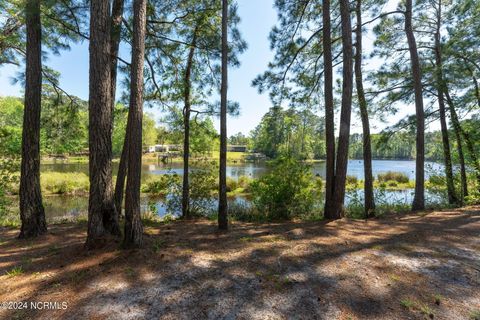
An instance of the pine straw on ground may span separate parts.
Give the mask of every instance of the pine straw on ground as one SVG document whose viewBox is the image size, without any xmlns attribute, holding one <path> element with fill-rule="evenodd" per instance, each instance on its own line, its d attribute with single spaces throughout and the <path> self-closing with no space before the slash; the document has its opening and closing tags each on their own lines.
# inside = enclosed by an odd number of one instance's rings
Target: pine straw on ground
<svg viewBox="0 0 480 320">
<path fill-rule="evenodd" d="M 0 309 L 0 319 L 425 319 L 474 319 L 480 315 L 480 206 L 461 209 L 395 216 L 365 221 L 344 219 L 332 222 L 296 222 L 261 224 L 234 223 L 229 233 L 218 233 L 214 221 L 184 221 L 146 227 L 146 242 L 143 250 L 120 250 L 120 243 L 112 241 L 105 248 L 87 252 L 83 247 L 86 234 L 84 225 L 68 224 L 51 226 L 48 234 L 36 240 L 16 240 L 17 230 L 0 229 L 0 302 L 67 302 L 67 309 L 47 307 L 42 310 L 32 310 L 31 305 L 22 310 Z"/>
</svg>

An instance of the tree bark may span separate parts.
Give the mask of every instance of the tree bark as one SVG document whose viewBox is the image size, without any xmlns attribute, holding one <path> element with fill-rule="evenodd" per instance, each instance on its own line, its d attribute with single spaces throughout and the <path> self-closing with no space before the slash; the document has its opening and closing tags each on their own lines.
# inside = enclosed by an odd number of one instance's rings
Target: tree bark
<svg viewBox="0 0 480 320">
<path fill-rule="evenodd" d="M 189 167 L 190 145 L 190 126 L 191 104 L 191 74 L 193 66 L 193 62 L 196 45 L 198 29 L 198 24 L 194 31 L 185 71 L 184 86 L 184 107 L 183 111 L 184 123 L 184 132 L 183 155 L 183 173 L 182 196 L 182 216 L 185 218 L 190 218 L 190 204 Z"/>
<path fill-rule="evenodd" d="M 26 42 L 25 101 L 22 137 L 22 152 L 20 186 L 19 194 L 20 202 L 21 230 L 19 236 L 21 238 L 35 237 L 47 233 L 47 228 L 42 198 L 40 183 L 40 126 L 41 104 L 42 80 L 41 43 L 42 32 L 41 30 L 40 7 L 40 0 L 28 0 L 26 3 L 26 29 L 27 35 Z"/>
<path fill-rule="evenodd" d="M 424 170 L 425 154 L 424 138 L 425 124 L 423 100 L 422 77 L 416 42 L 412 25 L 412 0 L 406 0 L 405 21 L 405 32 L 407 37 L 411 63 L 415 99 L 416 115 L 416 173 L 414 198 L 412 205 L 412 210 L 416 211 L 425 209 L 424 182 Z"/>
<path fill-rule="evenodd" d="M 449 204 L 458 204 L 458 199 L 455 193 L 451 156 L 450 145 L 446 120 L 446 111 L 444 97 L 444 90 L 445 84 L 443 78 L 443 72 L 442 70 L 443 66 L 441 50 L 441 36 L 440 32 L 441 24 L 441 1 L 439 1 L 437 11 L 437 23 L 435 35 L 435 51 L 437 91 L 439 108 L 441 129 L 443 148 L 445 169 L 447 188 L 448 198 Z"/>
<path fill-rule="evenodd" d="M 331 0 L 323 0 L 322 18 L 323 22 L 323 37 L 322 41 L 323 45 L 324 67 L 324 92 L 325 114 L 325 130 L 326 152 L 326 176 L 325 199 L 324 214 L 325 218 L 330 219 L 334 218 L 331 214 L 332 210 L 335 178 L 335 138 L 333 89 L 333 67 L 332 60 L 331 37 L 330 1 Z"/>
<path fill-rule="evenodd" d="M 222 0 L 222 71 L 221 94 L 220 134 L 220 156 L 219 179 L 219 196 L 218 219 L 218 228 L 221 230 L 228 230 L 228 217 L 227 213 L 228 209 L 226 179 L 227 149 L 227 105 L 228 75 L 228 0 Z"/>
<path fill-rule="evenodd" d="M 362 65 L 362 15 L 361 0 L 356 0 L 356 43 L 355 66 L 355 76 L 357 93 L 363 131 L 363 149 L 364 171 L 364 197 L 365 217 L 370 217 L 374 216 L 375 207 L 373 187 L 372 158 L 371 142 L 369 122 L 368 109 L 363 86 Z"/>
<path fill-rule="evenodd" d="M 118 61 L 117 56 L 118 56 L 121 37 L 122 20 L 124 8 L 124 0 L 114 0 L 112 5 L 111 26 L 111 45 L 110 43 L 112 61 L 111 66 L 111 99 L 112 117 L 113 117 L 116 100 L 116 93 L 117 75 Z M 123 146 L 118 170 L 114 193 L 114 202 L 116 211 L 115 218 L 118 222 L 121 216 L 126 174 L 128 154 L 128 146 L 127 131 L 125 134 L 125 140 Z"/>
<path fill-rule="evenodd" d="M 142 153 L 142 128 L 143 106 L 143 73 L 145 49 L 146 19 L 146 6 L 147 0 L 134 0 L 133 5 L 133 39 L 132 50 L 130 102 L 128 120 L 128 162 L 125 207 L 125 224 L 124 247 L 140 247 L 143 242 L 143 228 L 141 219 L 140 204 L 141 171 Z"/>
<path fill-rule="evenodd" d="M 332 210 L 330 214 L 333 219 L 338 219 L 342 217 L 344 212 L 344 204 L 348 158 L 352 99 L 353 85 L 353 60 L 352 33 L 349 0 L 340 0 L 340 7 L 342 31 L 343 67 L 342 100 L 341 106 L 340 125 L 337 154 L 336 163 L 333 202 Z"/>
<path fill-rule="evenodd" d="M 467 132 L 462 128 L 453 102 L 447 88 L 446 92 L 445 92 L 447 100 L 450 110 L 452 123 L 456 131 L 458 131 L 463 138 L 465 142 L 471 161 L 475 171 L 478 189 L 480 192 L 480 163 L 476 154 L 474 144 L 471 139 Z M 462 182 L 464 190 L 467 190 L 467 184 L 465 168 L 463 168 L 464 173 L 463 171 L 462 175 L 465 175 L 465 180 L 466 181 Z M 468 193 L 464 196 L 468 195 Z"/>
<path fill-rule="evenodd" d="M 462 191 L 460 199 L 460 204 L 462 205 L 464 204 L 464 200 L 468 195 L 468 188 L 465 161 L 463 150 L 463 144 L 460 130 L 457 117 L 455 123 L 453 119 L 455 115 L 456 118 L 456 113 L 454 108 L 453 103 L 450 103 L 450 99 L 447 99 L 448 104 L 450 109 L 450 113 L 451 117 L 457 144 L 457 151 L 459 159 L 460 168 L 461 180 Z"/>
<path fill-rule="evenodd" d="M 128 157 L 128 130 L 126 130 L 124 141 L 123 145 L 118 169 L 116 182 L 114 194 L 114 199 L 115 207 L 117 211 L 117 217 L 119 221 L 122 211 L 123 198 L 125 189 L 125 181 L 127 173 Z"/>
<path fill-rule="evenodd" d="M 118 229 L 111 226 L 115 224 L 115 208 L 113 199 L 112 176 L 112 145 L 111 141 L 112 127 L 111 88 L 111 78 L 110 19 L 109 2 L 100 0 L 90 0 L 90 31 L 89 58 L 90 62 L 89 79 L 89 155 L 90 189 L 87 239 L 86 244 L 87 248 L 92 248 L 97 245 L 100 239 L 108 233 Z"/>
</svg>

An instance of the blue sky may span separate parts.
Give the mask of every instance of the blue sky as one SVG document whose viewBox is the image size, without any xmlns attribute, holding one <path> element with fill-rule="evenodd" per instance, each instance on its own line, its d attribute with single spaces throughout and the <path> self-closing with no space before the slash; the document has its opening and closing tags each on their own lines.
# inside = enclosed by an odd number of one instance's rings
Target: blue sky
<svg viewBox="0 0 480 320">
<path fill-rule="evenodd" d="M 244 38 L 248 44 L 248 49 L 241 57 L 241 68 L 229 70 L 229 99 L 240 103 L 241 111 L 240 116 L 228 119 L 229 135 L 239 132 L 248 133 L 258 124 L 262 116 L 267 112 L 271 105 L 268 93 L 261 95 L 251 85 L 252 80 L 259 74 L 265 71 L 273 56 L 268 39 L 269 32 L 276 22 L 277 16 L 273 4 L 274 0 L 238 0 L 239 12 L 241 19 L 240 29 Z M 88 42 L 72 45 L 71 51 L 62 52 L 60 56 L 50 56 L 46 64 L 61 73 L 60 84 L 64 90 L 83 99 L 88 99 Z M 0 67 L 0 96 L 8 95 L 21 96 L 23 91 L 20 85 L 12 85 L 11 79 L 19 70 L 12 66 Z M 388 122 L 392 123 L 413 110 L 404 105 L 396 116 L 390 117 Z M 358 118 L 354 116 L 352 120 L 352 132 L 361 132 L 361 126 Z M 387 125 L 374 120 L 372 120 L 373 132 L 377 132 Z M 372 36 L 366 35 L 365 48 L 371 47 L 373 40 Z M 153 109 L 146 109 L 160 120 L 160 111 Z M 379 61 L 369 61 L 367 68 L 375 68 Z"/>
</svg>

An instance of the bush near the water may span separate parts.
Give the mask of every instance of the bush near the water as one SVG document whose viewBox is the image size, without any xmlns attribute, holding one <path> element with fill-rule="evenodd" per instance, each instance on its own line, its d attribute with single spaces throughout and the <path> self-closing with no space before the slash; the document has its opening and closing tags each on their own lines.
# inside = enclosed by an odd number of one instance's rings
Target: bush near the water
<svg viewBox="0 0 480 320">
<path fill-rule="evenodd" d="M 86 174 L 82 173 L 72 173 L 50 172 L 42 172 L 40 177 L 42 190 L 44 193 L 59 194 L 84 194 L 88 193 L 89 189 L 89 178 Z"/>
<path fill-rule="evenodd" d="M 295 216 L 299 216 L 313 211 L 315 206 L 315 202 L 319 197 L 319 190 L 315 187 L 318 185 L 315 180 L 310 167 L 304 163 L 293 158 L 284 156 L 274 161 L 270 164 L 271 170 L 261 178 L 251 183 L 252 201 L 259 213 L 265 215 L 268 220 L 285 219 L 289 219 Z"/>
<path fill-rule="evenodd" d="M 18 167 L 18 160 L 11 158 L 0 158 L 0 214 L 4 211 L 9 202 L 5 195 L 9 194 L 14 193 L 14 189 L 18 180 L 18 174 L 16 174 Z"/>
<path fill-rule="evenodd" d="M 384 173 L 380 173 L 377 175 L 378 181 L 383 182 L 391 181 L 395 181 L 399 183 L 408 183 L 409 181 L 409 177 L 405 174 L 401 172 L 400 172 L 389 171 Z"/>
<path fill-rule="evenodd" d="M 143 184 L 141 190 L 145 193 L 149 193 L 155 195 L 160 195 L 164 196 L 168 194 L 171 187 L 174 183 L 178 183 L 181 179 L 179 175 L 175 174 L 165 174 L 154 178 L 150 180 Z"/>
<path fill-rule="evenodd" d="M 232 193 L 238 194 L 239 193 L 246 193 L 250 192 L 250 184 L 254 180 L 246 176 L 241 176 L 237 179 L 227 177 L 227 192 Z"/>
<path fill-rule="evenodd" d="M 190 212 L 192 216 L 205 216 L 210 214 L 214 210 L 214 192 L 218 189 L 217 182 L 218 168 L 214 162 L 204 161 L 199 161 L 195 162 L 192 162 L 191 167 L 196 169 L 191 170 L 189 176 L 189 189 L 190 193 L 189 202 Z M 182 205 L 182 179 L 179 179 L 171 185 L 166 201 L 167 212 L 174 215 L 181 213 Z"/>
</svg>

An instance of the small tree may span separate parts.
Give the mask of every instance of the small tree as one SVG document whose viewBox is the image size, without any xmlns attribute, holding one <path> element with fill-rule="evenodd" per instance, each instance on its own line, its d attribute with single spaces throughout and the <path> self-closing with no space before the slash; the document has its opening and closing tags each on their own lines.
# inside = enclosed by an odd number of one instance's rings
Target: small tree
<svg viewBox="0 0 480 320">
<path fill-rule="evenodd" d="M 250 186 L 253 198 L 253 203 L 260 214 L 264 214 L 269 220 L 286 219 L 290 219 L 296 216 L 312 213 L 316 201 L 319 194 L 316 188 L 315 179 L 309 166 L 289 156 L 281 156 L 270 165 L 270 171 L 259 179 L 252 182 Z"/>
</svg>

